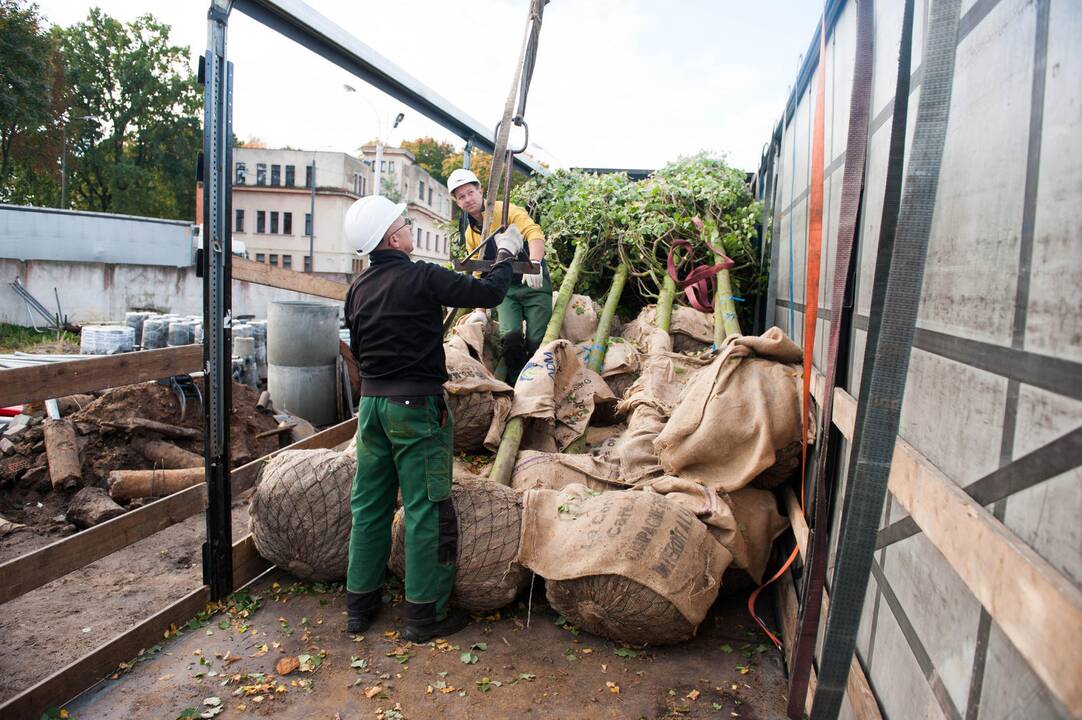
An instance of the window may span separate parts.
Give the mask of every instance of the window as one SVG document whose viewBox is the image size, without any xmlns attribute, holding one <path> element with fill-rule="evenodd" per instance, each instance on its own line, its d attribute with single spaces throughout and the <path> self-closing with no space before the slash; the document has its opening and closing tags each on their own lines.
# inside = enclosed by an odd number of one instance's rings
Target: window
<svg viewBox="0 0 1082 720">
<path fill-rule="evenodd" d="M 311 188 L 313 184 L 313 165 L 308 165 L 305 169 L 305 188 Z"/>
<path fill-rule="evenodd" d="M 242 209 L 235 209 L 235 227 L 234 231 L 238 233 L 244 233 L 244 219 L 245 211 Z"/>
<path fill-rule="evenodd" d="M 270 234 L 277 234 L 279 231 L 279 212 L 273 210 L 270 214 Z"/>
<path fill-rule="evenodd" d="M 431 233 L 428 231 L 426 231 L 426 236 L 425 247 L 430 250 L 433 249 L 431 243 Z"/>
<path fill-rule="evenodd" d="M 282 232 L 286 235 L 292 235 L 292 212 L 284 212 L 283 215 L 283 227 Z"/>
<path fill-rule="evenodd" d="M 303 263 L 305 272 L 312 272 L 312 267 L 311 256 L 305 255 Z"/>
<path fill-rule="evenodd" d="M 237 162 L 235 165 L 235 184 L 240 185 L 244 185 L 246 182 L 246 163 L 242 162 Z"/>
<path fill-rule="evenodd" d="M 428 191 L 428 204 L 431 206 L 433 202 L 433 192 L 431 188 L 431 186 Z"/>
<path fill-rule="evenodd" d="M 416 231 L 416 244 L 419 249 L 421 247 L 422 237 L 422 230 L 418 227 Z"/>
<path fill-rule="evenodd" d="M 278 164 L 273 164 L 271 167 L 271 186 L 280 186 L 281 182 L 281 166 Z"/>
<path fill-rule="evenodd" d="M 285 185 L 288 187 L 295 187 L 295 165 L 287 165 L 285 173 Z"/>
<path fill-rule="evenodd" d="M 392 174 L 396 173 L 395 172 L 395 162 L 392 160 L 388 162 L 388 172 Z"/>
<path fill-rule="evenodd" d="M 352 270 L 353 274 L 358 274 L 364 270 L 364 260 L 361 258 L 354 258 L 352 262 Z"/>
<path fill-rule="evenodd" d="M 304 236 L 312 236 L 312 217 L 311 213 L 305 213 L 305 222 Z"/>
<path fill-rule="evenodd" d="M 365 176 L 360 176 L 360 188 L 358 194 L 363 196 L 367 194 L 366 182 L 367 180 Z"/>
<path fill-rule="evenodd" d="M 265 186 L 267 181 L 266 172 L 267 167 L 265 163 L 258 163 L 256 166 L 256 185 L 261 186 Z"/>
<path fill-rule="evenodd" d="M 269 254 L 269 263 L 271 266 L 278 267 L 278 254 Z"/>
<path fill-rule="evenodd" d="M 282 267 L 285 269 L 292 269 L 292 255 L 282 255 Z"/>
<path fill-rule="evenodd" d="M 266 232 L 266 211 L 257 211 L 257 216 L 256 233 L 261 234 Z"/>
<path fill-rule="evenodd" d="M 266 258 L 264 253 L 257 253 L 256 256 L 256 261 L 259 263 L 265 263 Z"/>
<path fill-rule="evenodd" d="M 423 201 L 425 196 L 425 187 L 423 181 L 419 181 L 419 185 L 418 186 L 419 190 L 418 199 Z"/>
<path fill-rule="evenodd" d="M 383 172 L 386 170 L 386 161 L 381 160 L 380 163 L 380 171 Z"/>
</svg>

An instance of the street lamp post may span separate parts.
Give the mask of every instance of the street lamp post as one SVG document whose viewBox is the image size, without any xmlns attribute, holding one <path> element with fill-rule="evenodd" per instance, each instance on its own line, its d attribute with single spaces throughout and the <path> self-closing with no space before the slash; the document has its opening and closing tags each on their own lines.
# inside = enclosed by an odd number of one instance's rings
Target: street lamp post
<svg viewBox="0 0 1082 720">
<path fill-rule="evenodd" d="M 382 130 L 382 119 L 379 113 L 367 98 L 363 98 L 375 115 L 377 122 L 378 134 L 376 140 L 376 153 L 374 169 L 374 195 L 382 195 L 382 173 L 384 142 Z M 404 118 L 404 113 L 397 114 L 392 127 L 392 131 L 397 128 Z M 343 88 L 346 92 L 357 93 L 356 88 L 348 84 L 343 84 Z M 358 94 L 359 97 L 364 97 Z"/>
</svg>

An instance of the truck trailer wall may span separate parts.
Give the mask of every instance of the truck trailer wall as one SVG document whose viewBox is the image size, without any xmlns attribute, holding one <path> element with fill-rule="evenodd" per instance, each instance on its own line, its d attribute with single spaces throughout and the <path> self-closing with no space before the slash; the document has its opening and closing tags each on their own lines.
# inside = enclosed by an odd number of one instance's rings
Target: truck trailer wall
<svg viewBox="0 0 1082 720">
<path fill-rule="evenodd" d="M 47 261 L 0 260 L 0 322 L 28 326 L 43 321 L 35 315 L 32 323 L 25 304 L 9 285 L 17 277 L 30 292 L 49 309 L 55 310 L 54 287 L 59 296 L 62 309 L 70 322 L 82 324 L 124 319 L 124 312 L 133 309 L 148 309 L 187 315 L 203 315 L 202 279 L 196 276 L 195 267 Z M 234 316 L 249 314 L 264 319 L 271 300 L 312 300 L 311 295 L 235 280 L 232 284 L 232 307 Z M 330 275 L 331 279 L 348 282 L 346 275 Z M 328 304 L 336 301 L 320 299 Z"/>
<path fill-rule="evenodd" d="M 1082 5 L 1076 0 L 963 0 L 949 122 L 899 434 L 962 489 L 1082 425 L 1082 187 Z M 881 532 L 856 650 L 885 717 L 993 720 L 1070 717 L 1073 711 L 1061 705 L 937 548 L 920 531 L 894 540 Z M 773 322 L 803 343 L 808 207 L 811 129 L 815 108 L 815 84 L 797 85 L 794 112 L 785 114 L 779 126 L 781 143 L 773 157 Z M 847 375 L 838 384 L 858 395 L 884 189 L 903 0 L 876 0 L 873 86 L 864 194 L 857 250 L 856 297 Z M 1077 588 L 1082 584 L 1082 474 L 1075 458 L 1070 471 L 1051 477 L 1013 476 L 1009 494 L 987 507 L 998 521 Z M 830 303 L 856 37 L 856 2 L 845 2 L 828 33 L 825 60 L 825 158 L 823 251 L 814 359 L 823 370 L 832 310 Z M 924 29 L 932 0 L 916 0 L 908 132 L 911 142 L 920 92 Z M 843 443 L 835 479 L 833 529 L 839 525 L 849 447 Z M 889 495 L 881 527 L 891 527 L 906 516 L 898 501 Z M 844 704 L 842 718 L 854 718 L 852 706 Z"/>
</svg>

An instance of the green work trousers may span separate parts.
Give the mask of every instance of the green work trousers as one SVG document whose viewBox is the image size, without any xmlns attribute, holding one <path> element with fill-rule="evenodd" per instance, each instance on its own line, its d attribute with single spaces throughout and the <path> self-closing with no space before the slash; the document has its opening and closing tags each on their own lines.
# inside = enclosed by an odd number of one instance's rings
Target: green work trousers
<svg viewBox="0 0 1082 720">
<path fill-rule="evenodd" d="M 547 270 L 543 268 L 544 281 L 540 289 L 535 290 L 519 281 L 513 280 L 504 299 L 497 308 L 500 335 L 505 335 L 510 332 L 522 332 L 522 322 L 526 322 L 525 340 L 529 351 L 535 350 L 543 340 L 552 311 L 552 292 L 551 283 Z"/>
<path fill-rule="evenodd" d="M 346 588 L 349 592 L 364 593 L 381 588 L 390 552 L 392 521 L 399 487 L 404 505 L 405 541 L 405 597 L 408 602 L 421 604 L 436 603 L 437 621 L 446 617 L 448 601 L 452 592 L 457 552 L 457 520 L 451 500 L 453 421 L 441 395 L 400 398 L 364 396 L 359 401 L 356 445 L 357 463 L 351 496 L 352 519 Z"/>
</svg>

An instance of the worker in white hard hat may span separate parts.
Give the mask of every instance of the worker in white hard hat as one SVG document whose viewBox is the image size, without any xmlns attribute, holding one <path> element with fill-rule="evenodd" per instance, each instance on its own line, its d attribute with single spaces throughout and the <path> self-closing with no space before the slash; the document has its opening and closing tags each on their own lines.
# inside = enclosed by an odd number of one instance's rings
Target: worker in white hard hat
<svg viewBox="0 0 1082 720">
<path fill-rule="evenodd" d="M 501 364 L 505 369 L 504 377 L 509 384 L 514 384 L 523 366 L 538 348 L 544 336 L 552 311 L 552 290 L 550 276 L 544 261 L 545 239 L 541 229 L 523 208 L 510 203 L 508 210 L 509 227 L 517 228 L 527 244 L 517 259 L 541 262 L 541 272 L 537 274 L 515 274 L 506 297 L 497 309 L 501 339 Z M 482 231 L 484 200 L 477 175 L 464 168 L 454 170 L 448 179 L 448 188 L 456 204 L 468 219 L 469 226 L 464 239 L 468 253 L 483 242 Z M 493 247 L 485 247 L 483 259 L 494 260 L 496 251 Z M 502 218 L 502 201 L 495 201 L 493 218 Z"/>
<path fill-rule="evenodd" d="M 435 264 L 411 261 L 412 235 L 404 204 L 396 204 L 379 195 L 357 200 L 346 213 L 344 233 L 354 252 L 370 256 L 370 265 L 353 282 L 344 301 L 351 348 L 360 368 L 361 382 L 356 438 L 357 462 L 351 497 L 352 524 L 347 569 L 347 632 L 364 633 L 381 607 L 384 575 L 390 551 L 392 518 L 399 489 L 403 499 L 405 530 L 405 559 L 406 639 L 419 643 L 457 632 L 469 622 L 467 613 L 449 608 L 457 556 L 458 523 L 451 499 L 453 422 L 444 399 L 443 384 L 448 380 L 443 347 L 443 307 L 494 307 L 503 300 L 512 279 L 512 262 L 524 245 L 518 229 L 510 229 L 496 238 L 495 267 L 482 278 L 459 274 Z"/>
</svg>

